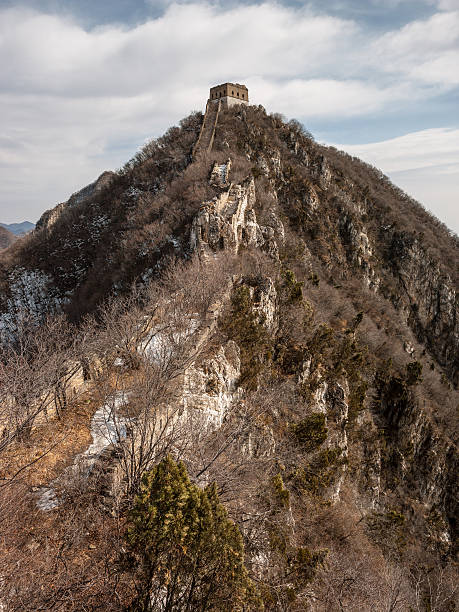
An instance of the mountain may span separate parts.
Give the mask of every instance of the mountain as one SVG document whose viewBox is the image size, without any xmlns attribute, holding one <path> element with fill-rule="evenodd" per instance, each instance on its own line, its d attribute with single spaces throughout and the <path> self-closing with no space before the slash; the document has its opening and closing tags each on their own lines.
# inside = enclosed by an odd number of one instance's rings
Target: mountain
<svg viewBox="0 0 459 612">
<path fill-rule="evenodd" d="M 14 234 L 6 229 L 0 226 L 0 249 L 4 249 L 11 245 L 15 240 L 16 238 Z"/>
<path fill-rule="evenodd" d="M 2 570 L 11 609 L 160 609 L 167 596 L 171 609 L 260 610 L 455 610 L 457 526 L 458 238 L 376 169 L 333 148 L 320 145 L 299 124 L 255 106 L 214 107 L 205 116 L 195 112 L 140 151 L 120 172 L 105 174 L 41 218 L 35 231 L 0 262 L 0 332 L 5 352 L 4 403 L 13 415 L 4 436 L 9 475 L 18 469 L 24 474 L 10 514 Z"/>
<path fill-rule="evenodd" d="M 12 233 L 17 236 L 25 235 L 33 229 L 35 228 L 35 224 L 27 221 L 23 221 L 25 222 L 8 224 L 0 223 L 0 227 L 1 226 L 7 229 Z"/>
</svg>

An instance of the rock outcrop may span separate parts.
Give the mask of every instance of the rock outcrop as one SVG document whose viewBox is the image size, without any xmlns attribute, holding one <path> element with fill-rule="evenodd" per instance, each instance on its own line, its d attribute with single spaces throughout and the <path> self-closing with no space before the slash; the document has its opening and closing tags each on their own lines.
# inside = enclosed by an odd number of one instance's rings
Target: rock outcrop
<svg viewBox="0 0 459 612">
<path fill-rule="evenodd" d="M 441 269 L 439 262 L 432 261 L 418 240 L 395 232 L 392 237 L 388 260 L 397 280 L 399 290 L 394 300 L 397 307 L 404 313 L 406 321 L 415 333 L 419 341 L 425 344 L 441 365 L 445 368 L 455 384 L 459 383 L 459 334 L 458 297 L 451 280 Z"/>
<path fill-rule="evenodd" d="M 191 419 L 197 428 L 201 429 L 202 433 L 208 433 L 209 429 L 214 429 L 220 427 L 232 403 L 241 395 L 241 391 L 238 387 L 240 372 L 240 353 L 239 348 L 232 340 L 219 347 L 213 356 L 191 366 L 186 372 L 184 376 L 182 399 L 186 417 Z"/>
<path fill-rule="evenodd" d="M 110 185 L 115 175 L 113 172 L 105 171 L 99 176 L 97 180 L 91 183 L 72 195 L 67 201 L 59 204 L 53 208 L 47 211 L 41 216 L 36 225 L 36 230 L 45 229 L 50 229 L 54 225 L 61 215 L 64 210 L 77 206 L 82 202 L 88 199 Z"/>
<path fill-rule="evenodd" d="M 255 107 L 220 109 L 212 107 L 198 137 L 197 120 L 170 131 L 165 141 L 151 144 L 115 178 L 108 173 L 42 217 L 21 262 L 1 269 L 0 339 L 9 343 L 24 312 L 39 325 L 46 315 L 67 310 L 77 323 L 110 296 L 123 307 L 112 325 L 113 348 L 108 331 L 100 344 L 114 359 L 100 359 L 118 385 L 140 385 L 117 414 L 122 417 L 132 408 L 124 442 L 104 457 L 103 473 L 128 444 L 135 452 L 146 439 L 152 453 L 140 469 L 149 469 L 163 453 L 177 454 L 200 487 L 215 481 L 229 515 L 242 529 L 250 573 L 262 584 L 267 610 L 386 609 L 403 592 L 399 609 L 422 609 L 433 573 L 454 558 L 457 542 L 458 469 L 455 422 L 457 399 L 459 336 L 455 271 L 447 256 L 456 253 L 457 242 L 376 171 L 336 151 L 318 145 L 301 127 Z M 129 489 L 126 473 L 119 469 L 118 492 Z M 133 303 L 117 301 L 134 284 Z M 413 227 L 425 224 L 429 240 Z M 427 582 L 421 583 L 414 572 L 426 572 Z"/>
<path fill-rule="evenodd" d="M 247 178 L 240 184 L 231 184 L 229 188 L 221 193 L 212 200 L 202 204 L 198 214 L 193 218 L 190 237 L 190 248 L 199 252 L 205 252 L 207 248 L 213 251 L 224 249 L 237 253 L 240 246 L 249 247 L 257 247 L 267 252 L 274 258 L 278 258 L 278 246 L 276 240 L 276 235 L 283 238 L 284 232 L 282 224 L 272 211 L 271 216 L 272 226 L 259 226 L 254 208 L 256 201 L 255 183 L 253 178 Z M 232 160 L 228 160 L 224 167 L 215 165 L 212 171 L 211 181 L 215 184 L 217 175 L 219 187 L 225 185 L 228 181 L 228 175 Z M 223 171 L 224 177 L 223 183 L 221 177 Z"/>
</svg>

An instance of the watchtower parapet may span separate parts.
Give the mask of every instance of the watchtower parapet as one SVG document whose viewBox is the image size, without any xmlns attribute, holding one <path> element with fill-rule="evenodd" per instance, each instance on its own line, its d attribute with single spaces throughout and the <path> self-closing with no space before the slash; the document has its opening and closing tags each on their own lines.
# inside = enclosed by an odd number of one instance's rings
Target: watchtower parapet
<svg viewBox="0 0 459 612">
<path fill-rule="evenodd" d="M 238 104 L 248 105 L 249 101 L 248 90 L 245 85 L 230 83 L 224 83 L 224 84 L 212 87 L 210 90 L 209 101 L 218 103 L 221 100 L 222 106 L 229 107 Z"/>
</svg>

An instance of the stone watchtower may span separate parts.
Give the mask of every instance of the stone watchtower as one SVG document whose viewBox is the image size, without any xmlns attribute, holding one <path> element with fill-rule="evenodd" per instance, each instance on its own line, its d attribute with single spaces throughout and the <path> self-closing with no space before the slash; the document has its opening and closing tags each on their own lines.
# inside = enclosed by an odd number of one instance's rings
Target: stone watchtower
<svg viewBox="0 0 459 612">
<path fill-rule="evenodd" d="M 222 102 L 222 106 L 227 107 L 239 104 L 243 104 L 248 105 L 248 90 L 245 85 L 229 83 L 226 83 L 221 85 L 215 86 L 210 89 L 209 102 Z"/>
</svg>

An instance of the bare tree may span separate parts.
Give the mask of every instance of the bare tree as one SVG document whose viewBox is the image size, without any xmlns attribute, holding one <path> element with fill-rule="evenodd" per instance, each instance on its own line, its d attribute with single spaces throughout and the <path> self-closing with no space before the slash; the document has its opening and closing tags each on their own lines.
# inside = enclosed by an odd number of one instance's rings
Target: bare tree
<svg viewBox="0 0 459 612">
<path fill-rule="evenodd" d="M 418 612 L 423 612 L 428 609 L 431 612 L 451 612 L 457 609 L 459 588 L 457 580 L 457 573 L 453 566 L 430 568 L 418 564 L 412 571 L 415 588 L 415 605 L 414 609 Z"/>
<path fill-rule="evenodd" d="M 28 464 L 18 465 L 13 448 L 13 444 L 22 444 L 30 440 L 34 427 L 56 416 L 61 418 L 71 399 L 76 402 L 79 393 L 83 391 L 81 369 L 76 346 L 78 341 L 76 330 L 61 316 L 49 317 L 40 328 L 23 327 L 19 331 L 15 342 L 6 347 L 0 362 L 0 425 L 1 429 L 0 450 L 1 478 L 7 483 L 48 453 L 51 448 L 41 448 L 38 456 L 34 456 Z"/>
<path fill-rule="evenodd" d="M 216 324 L 216 314 L 212 307 L 216 300 L 221 299 L 227 285 L 225 278 L 221 276 L 220 259 L 216 259 L 205 264 L 196 259 L 186 264 L 180 263 L 170 266 L 159 283 L 154 283 L 141 291 L 135 289 L 128 297 L 111 301 L 102 311 L 101 333 L 96 336 L 93 346 L 107 366 L 96 385 L 100 403 L 105 405 L 105 421 L 114 434 L 114 441 L 122 441 L 117 451 L 117 458 L 129 493 L 136 492 L 143 474 L 165 455 L 173 451 L 175 455 L 181 457 L 192 443 L 188 417 L 185 413 L 182 400 L 184 374 L 203 349 Z"/>
</svg>

